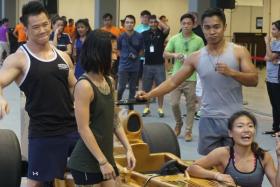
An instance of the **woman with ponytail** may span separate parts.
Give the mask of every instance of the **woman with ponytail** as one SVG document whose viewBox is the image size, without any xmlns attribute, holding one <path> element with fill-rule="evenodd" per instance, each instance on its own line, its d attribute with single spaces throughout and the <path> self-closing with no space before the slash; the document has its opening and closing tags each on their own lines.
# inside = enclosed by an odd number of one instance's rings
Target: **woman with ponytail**
<svg viewBox="0 0 280 187">
<path fill-rule="evenodd" d="M 239 111 L 231 116 L 228 123 L 229 136 L 233 139 L 233 146 L 227 147 L 221 147 L 214 150 L 204 157 L 198 160 L 186 170 L 190 176 L 216 180 L 224 183 L 230 186 L 255 187 L 261 187 L 262 185 L 264 173 L 270 181 L 272 187 L 280 187 L 280 176 L 279 167 L 275 167 L 272 157 L 269 153 L 258 146 L 254 139 L 256 132 L 257 121 L 254 115 L 246 111 Z M 280 141 L 278 136 L 276 136 L 276 145 L 277 165 L 280 166 Z M 209 170 L 214 167 L 217 170 Z"/>
</svg>

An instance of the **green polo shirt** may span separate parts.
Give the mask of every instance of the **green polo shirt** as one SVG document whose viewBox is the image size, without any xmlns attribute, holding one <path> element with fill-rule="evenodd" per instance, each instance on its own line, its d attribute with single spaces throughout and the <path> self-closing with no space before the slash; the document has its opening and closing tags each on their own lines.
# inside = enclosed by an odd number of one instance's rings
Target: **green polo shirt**
<svg viewBox="0 0 280 187">
<path fill-rule="evenodd" d="M 187 39 L 183 36 L 182 32 L 179 33 L 171 37 L 165 49 L 165 51 L 172 53 L 180 53 L 188 56 L 194 52 L 199 50 L 204 47 L 204 44 L 202 38 L 193 33 L 192 33 L 191 37 Z M 180 61 L 176 59 L 172 69 L 172 75 L 176 74 L 182 66 L 183 62 Z M 196 81 L 196 73 L 194 73 L 186 80 L 189 81 Z"/>
</svg>

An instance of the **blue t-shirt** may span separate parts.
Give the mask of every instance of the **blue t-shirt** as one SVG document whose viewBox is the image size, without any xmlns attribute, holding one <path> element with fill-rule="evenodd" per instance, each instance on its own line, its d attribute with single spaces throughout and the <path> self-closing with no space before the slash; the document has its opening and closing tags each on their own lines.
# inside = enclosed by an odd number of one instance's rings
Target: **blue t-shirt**
<svg viewBox="0 0 280 187">
<path fill-rule="evenodd" d="M 79 38 L 78 38 L 75 43 L 75 45 L 77 53 L 77 61 L 75 69 L 75 73 L 74 73 L 76 78 L 78 79 L 81 75 L 85 72 L 81 65 L 80 55 L 83 43 Z"/>
<path fill-rule="evenodd" d="M 62 51 L 66 51 L 67 49 L 67 45 L 72 43 L 69 35 L 65 33 L 61 33 L 61 37 L 57 39 L 57 46 L 56 48 Z M 50 36 L 50 40 L 53 41 L 54 36 L 54 32 L 52 32 Z"/>
<path fill-rule="evenodd" d="M 273 83 L 280 83 L 279 80 L 280 79 L 279 74 L 279 64 L 274 64 L 270 61 L 267 61 L 267 63 L 266 70 L 267 74 L 266 78 L 268 82 Z M 271 50 L 276 52 L 280 52 L 280 41 L 275 41 L 277 40 L 273 41 L 272 40 L 271 46 Z M 280 58 L 278 58 L 279 63 L 280 62 Z"/>
<path fill-rule="evenodd" d="M 141 33 L 150 29 L 150 26 L 148 25 L 140 24 L 136 26 L 135 31 L 138 31 L 136 32 Z"/>
<path fill-rule="evenodd" d="M 120 51 L 119 70 L 119 71 L 138 72 L 139 70 L 139 55 L 140 51 L 144 49 L 144 43 L 142 35 L 135 31 L 134 31 L 132 35 L 130 36 L 128 36 L 128 34 L 126 32 L 122 34 L 121 35 L 118 39 L 117 46 L 118 44 L 118 50 Z"/>
</svg>

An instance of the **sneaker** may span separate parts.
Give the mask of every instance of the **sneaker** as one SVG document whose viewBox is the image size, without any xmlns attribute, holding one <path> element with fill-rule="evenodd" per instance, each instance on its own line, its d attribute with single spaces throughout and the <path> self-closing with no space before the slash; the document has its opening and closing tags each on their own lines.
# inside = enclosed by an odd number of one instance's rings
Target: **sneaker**
<svg viewBox="0 0 280 187">
<path fill-rule="evenodd" d="M 198 111 L 197 113 L 196 111 L 194 118 L 195 120 L 199 120 L 200 118 L 200 111 Z"/>
<path fill-rule="evenodd" d="M 164 113 L 162 108 L 158 108 L 158 114 L 160 118 L 164 117 Z"/>
<path fill-rule="evenodd" d="M 147 107 L 145 107 L 142 114 L 143 117 L 147 116 L 150 112 L 150 109 Z"/>
<path fill-rule="evenodd" d="M 276 136 L 277 133 L 279 138 L 280 136 L 280 131 L 275 131 L 271 130 L 273 131 L 266 131 L 263 133 L 269 134 L 273 137 L 277 137 Z"/>
<path fill-rule="evenodd" d="M 186 132 L 185 137 L 185 141 L 189 142 L 192 141 L 192 133 L 190 132 Z"/>
<path fill-rule="evenodd" d="M 183 127 L 180 126 L 175 126 L 174 131 L 175 135 L 178 136 L 179 136 L 181 132 L 181 128 Z"/>
<path fill-rule="evenodd" d="M 263 134 L 275 134 L 277 132 L 273 130 L 270 131 L 264 131 Z"/>
</svg>

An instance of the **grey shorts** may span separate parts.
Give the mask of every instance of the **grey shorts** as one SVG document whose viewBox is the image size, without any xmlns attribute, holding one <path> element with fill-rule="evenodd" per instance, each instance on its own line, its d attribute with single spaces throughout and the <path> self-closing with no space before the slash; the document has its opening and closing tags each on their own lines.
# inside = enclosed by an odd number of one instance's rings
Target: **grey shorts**
<svg viewBox="0 0 280 187">
<path fill-rule="evenodd" d="M 152 87 L 154 81 L 157 86 L 167 79 L 166 78 L 165 68 L 163 64 L 159 64 L 161 65 L 144 65 L 143 70 L 143 76 L 142 78 L 143 90 L 146 92 L 150 91 Z"/>
<path fill-rule="evenodd" d="M 199 136 L 198 149 L 198 153 L 202 155 L 206 155 L 207 154 L 216 148 L 226 146 L 231 146 L 232 144 L 232 140 L 229 136 L 227 127 L 228 119 L 224 118 L 213 118 L 201 117 L 199 121 Z"/>
</svg>

